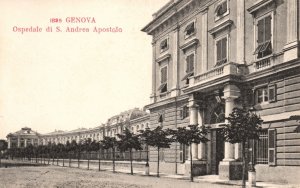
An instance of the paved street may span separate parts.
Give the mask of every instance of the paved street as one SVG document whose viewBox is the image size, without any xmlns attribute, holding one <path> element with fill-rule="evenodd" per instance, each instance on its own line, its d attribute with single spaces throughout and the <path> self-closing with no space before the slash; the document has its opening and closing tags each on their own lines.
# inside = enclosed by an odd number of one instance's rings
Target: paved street
<svg viewBox="0 0 300 188">
<path fill-rule="evenodd" d="M 186 180 L 167 178 L 163 178 L 149 177 L 138 175 L 133 176 L 128 174 L 118 173 L 114 174 L 108 171 L 103 171 L 99 172 L 94 170 L 87 170 L 72 168 L 51 166 L 47 167 L 41 167 L 1 168 L 0 171 L 0 188 L 21 188 L 49 187 L 68 188 L 81 187 L 86 188 L 90 187 L 113 188 L 134 188 L 138 187 L 149 188 L 153 187 L 180 188 L 186 187 L 191 188 L 204 188 L 209 187 L 216 188 L 237 187 L 239 186 L 222 185 L 202 182 L 200 183 L 192 183 Z"/>
</svg>

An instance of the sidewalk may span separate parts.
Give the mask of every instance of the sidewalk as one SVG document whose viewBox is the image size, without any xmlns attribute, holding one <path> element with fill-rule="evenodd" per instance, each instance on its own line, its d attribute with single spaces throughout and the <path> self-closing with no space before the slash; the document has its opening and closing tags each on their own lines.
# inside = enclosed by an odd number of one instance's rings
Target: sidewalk
<svg viewBox="0 0 300 188">
<path fill-rule="evenodd" d="M 221 180 L 218 175 L 207 175 L 203 176 L 198 176 L 194 177 L 194 182 L 199 182 L 223 185 L 228 185 L 239 186 L 243 183 L 242 182 L 241 180 Z M 257 182 L 255 187 L 264 188 L 300 188 L 300 185 L 295 185 L 289 184 L 291 185 L 277 183 L 269 182 Z M 172 174 L 160 173 L 160 178 L 164 178 L 182 180 L 189 181 L 190 177 L 188 176 L 176 174 Z M 27 161 L 6 161 L 4 160 L 2 165 L 3 165 L 8 162 L 8 163 L 12 163 L 34 165 L 34 163 L 31 163 Z M 128 169 L 122 168 L 116 168 L 116 173 L 130 174 L 130 171 L 128 167 Z M 134 169 L 134 175 L 142 176 L 146 176 L 144 171 L 142 170 L 138 170 Z M 101 171 L 105 171 L 112 172 L 112 167 L 105 166 L 101 166 Z M 98 170 L 98 166 L 90 165 L 90 170 Z M 79 169 L 86 170 L 87 166 L 85 164 L 81 164 Z M 152 177 L 156 177 L 156 172 L 150 172 L 150 176 Z M 57 166 L 56 163 L 52 164 L 52 160 L 50 164 L 50 165 Z M 58 166 L 63 166 L 60 162 Z M 67 164 L 66 164 L 65 168 L 69 168 Z M 71 168 L 78 168 L 73 166 L 72 166 Z M 40 165 L 43 166 L 45 165 Z"/>
<path fill-rule="evenodd" d="M 198 176 L 194 177 L 194 182 L 199 182 L 199 183 L 203 182 L 207 183 L 225 185 L 238 185 L 238 186 L 242 185 L 242 181 L 240 180 L 223 180 L 219 179 L 218 175 L 206 175 L 204 176 Z M 277 183 L 267 182 L 257 182 L 255 187 L 262 188 L 300 188 L 300 185 L 291 185 Z M 160 178 L 178 179 L 183 180 L 190 180 L 190 176 L 178 175 L 160 173 Z M 117 174 L 118 173 L 123 173 L 130 174 L 130 170 L 122 169 L 116 169 Z M 144 171 L 140 171 L 134 170 L 134 175 L 146 176 Z M 103 168 L 103 170 L 112 172 L 112 168 Z M 156 173 L 150 171 L 150 176 L 156 177 Z M 246 182 L 247 187 L 248 186 L 248 182 Z"/>
</svg>

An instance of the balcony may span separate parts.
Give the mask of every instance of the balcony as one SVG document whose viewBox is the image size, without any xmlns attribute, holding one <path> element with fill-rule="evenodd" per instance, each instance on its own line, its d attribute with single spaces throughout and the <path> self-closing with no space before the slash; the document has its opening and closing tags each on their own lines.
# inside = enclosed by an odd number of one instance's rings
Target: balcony
<svg viewBox="0 0 300 188">
<path fill-rule="evenodd" d="M 257 61 L 253 64 L 254 72 L 262 70 L 268 68 L 272 66 L 272 62 L 270 57 L 266 57 L 268 58 L 261 59 Z"/>
<path fill-rule="evenodd" d="M 233 76 L 237 76 L 242 74 L 244 70 L 244 66 L 243 65 L 231 62 L 224 64 L 206 72 L 202 74 L 197 75 L 191 78 L 190 81 L 189 87 L 192 87 L 196 85 L 200 85 L 206 83 L 227 77 Z"/>
</svg>

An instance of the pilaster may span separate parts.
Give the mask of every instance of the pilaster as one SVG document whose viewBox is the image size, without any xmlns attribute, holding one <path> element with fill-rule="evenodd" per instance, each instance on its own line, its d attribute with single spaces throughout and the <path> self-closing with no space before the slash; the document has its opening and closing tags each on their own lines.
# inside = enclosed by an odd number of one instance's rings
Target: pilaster
<svg viewBox="0 0 300 188">
<path fill-rule="evenodd" d="M 288 0 L 287 2 L 286 0 L 287 6 L 287 23 L 286 21 L 287 27 L 287 42 L 283 49 L 284 53 L 284 62 L 291 61 L 289 60 L 297 59 L 299 56 L 299 38 L 298 33 L 299 19 L 299 15 L 298 11 L 299 7 L 299 3 L 298 0 Z"/>
<path fill-rule="evenodd" d="M 244 64 L 245 60 L 245 0 L 236 0 L 237 6 L 237 28 L 236 26 L 237 33 L 237 41 L 236 39 L 237 47 L 237 51 L 236 56 L 237 54 L 237 63 Z"/>
<path fill-rule="evenodd" d="M 205 143 L 201 143 L 199 144 L 198 145 L 198 159 L 201 160 L 206 160 L 206 145 Z M 202 126 L 204 122 L 203 123 L 203 118 L 204 108 L 199 108 L 198 118 L 198 122 L 199 126 Z"/>
<path fill-rule="evenodd" d="M 172 44 L 171 49 L 172 47 L 172 76 L 173 74 L 172 81 L 171 96 L 178 96 L 179 92 L 178 91 L 178 51 L 179 47 L 178 43 L 179 39 L 179 27 L 177 27 L 173 30 L 172 35 L 173 35 L 172 40 L 173 41 Z"/>
<path fill-rule="evenodd" d="M 207 51 L 208 45 L 207 39 L 208 31 L 208 21 L 207 17 L 208 9 L 205 9 L 202 13 L 202 24 L 201 31 L 202 29 L 201 36 L 201 40 L 202 56 L 202 68 L 201 73 L 203 73 L 207 71 L 207 61 L 208 63 L 207 57 L 208 49 Z"/>
<path fill-rule="evenodd" d="M 152 90 L 150 98 L 150 102 L 153 103 L 157 102 L 156 101 L 156 60 L 155 62 L 156 58 L 156 42 L 153 42 L 152 45 Z"/>
</svg>

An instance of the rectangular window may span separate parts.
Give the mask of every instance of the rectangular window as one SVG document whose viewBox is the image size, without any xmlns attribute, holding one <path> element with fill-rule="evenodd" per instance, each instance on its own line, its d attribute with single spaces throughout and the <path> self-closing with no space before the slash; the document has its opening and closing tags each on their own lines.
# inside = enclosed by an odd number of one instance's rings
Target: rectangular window
<svg viewBox="0 0 300 188">
<path fill-rule="evenodd" d="M 267 56 L 271 54 L 272 52 L 272 45 L 271 41 L 272 35 L 272 30 L 271 26 L 272 26 L 271 22 L 272 18 L 271 15 L 269 15 L 257 21 L 257 46 L 255 50 L 254 54 L 257 55 L 257 58 L 262 58 Z"/>
<path fill-rule="evenodd" d="M 166 66 L 162 68 L 161 69 L 160 78 L 161 84 L 158 89 L 161 93 L 167 92 L 167 66 Z"/>
<path fill-rule="evenodd" d="M 216 44 L 217 61 L 215 66 L 219 66 L 227 62 L 227 37 L 226 37 L 222 39 L 217 41 Z"/>
<path fill-rule="evenodd" d="M 273 85 L 266 86 L 256 89 L 255 96 L 256 100 L 255 100 L 257 105 L 258 104 L 266 102 L 276 102 L 277 94 L 276 90 L 276 86 L 275 84 L 271 84 Z"/>
<path fill-rule="evenodd" d="M 183 119 L 187 118 L 188 116 L 189 118 L 189 108 L 186 106 L 184 106 L 180 112 L 180 117 Z"/>
<path fill-rule="evenodd" d="M 268 97 L 268 91 L 267 87 L 262 87 L 264 88 L 260 88 L 256 90 L 256 102 L 259 104 L 265 102 L 267 102 L 269 100 Z"/>
<path fill-rule="evenodd" d="M 269 165 L 276 165 L 276 129 L 269 129 L 268 132 L 268 159 Z"/>
</svg>

